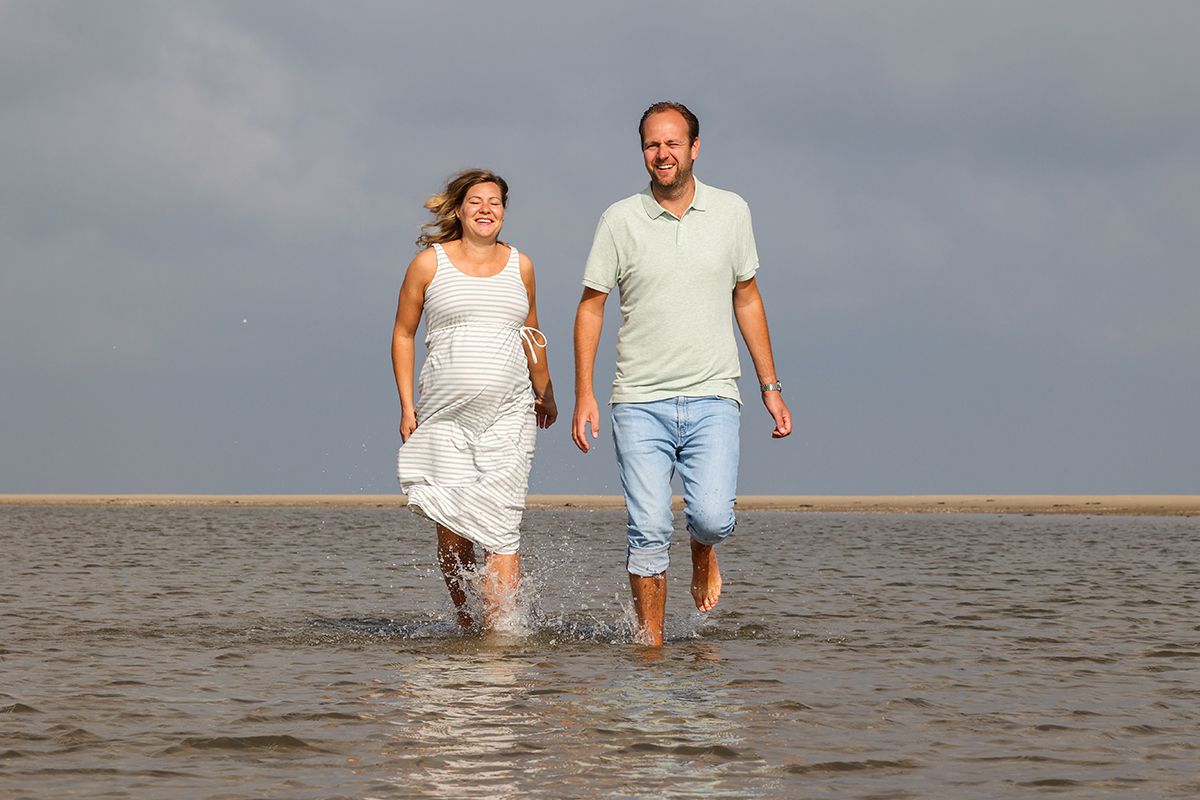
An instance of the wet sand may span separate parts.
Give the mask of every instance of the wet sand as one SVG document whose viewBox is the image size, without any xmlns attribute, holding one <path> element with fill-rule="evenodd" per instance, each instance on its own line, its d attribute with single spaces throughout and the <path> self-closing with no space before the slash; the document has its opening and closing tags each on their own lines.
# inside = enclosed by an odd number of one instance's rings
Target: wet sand
<svg viewBox="0 0 1200 800">
<path fill-rule="evenodd" d="M 933 513 L 948 514 L 1051 514 L 1173 516 L 1200 516 L 1200 495 L 978 495 L 877 495 L 849 496 L 750 495 L 737 498 L 737 508 L 746 511 L 787 511 L 845 513 L 907 514 Z M 0 494 L 0 505 L 223 506 L 298 507 L 403 507 L 406 501 L 403 495 L 318 495 L 286 494 L 222 495 L 202 494 Z M 620 508 L 624 505 L 621 497 L 608 495 L 565 495 L 529 495 L 526 506 L 532 509 L 575 508 L 580 509 Z M 682 498 L 676 497 L 677 508 Z"/>
</svg>

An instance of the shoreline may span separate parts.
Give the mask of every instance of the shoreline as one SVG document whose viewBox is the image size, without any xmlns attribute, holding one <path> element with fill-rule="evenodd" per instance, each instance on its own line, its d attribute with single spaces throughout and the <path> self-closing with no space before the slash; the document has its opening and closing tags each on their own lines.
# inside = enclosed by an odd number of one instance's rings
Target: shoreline
<svg viewBox="0 0 1200 800">
<path fill-rule="evenodd" d="M 735 508 L 744 511 L 786 511 L 820 513 L 915 514 L 1056 514 L 1165 516 L 1200 516 L 1200 495 L 1020 495 L 952 494 L 948 495 L 879 495 L 845 496 L 751 495 L 739 497 Z M 407 504 L 404 495 L 381 495 L 249 494 L 245 495 L 191 494 L 27 494 L 0 494 L 0 505 L 34 506 L 301 507 L 402 507 Z M 612 495 L 533 495 L 527 496 L 527 509 L 575 508 L 583 510 L 624 508 L 623 497 Z M 681 497 L 675 496 L 675 508 L 681 508 Z"/>
</svg>

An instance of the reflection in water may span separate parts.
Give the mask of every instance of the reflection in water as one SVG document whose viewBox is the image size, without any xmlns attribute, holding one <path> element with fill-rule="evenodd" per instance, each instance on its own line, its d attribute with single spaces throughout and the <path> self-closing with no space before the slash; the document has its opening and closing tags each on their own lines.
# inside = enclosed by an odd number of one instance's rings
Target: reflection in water
<svg viewBox="0 0 1200 800">
<path fill-rule="evenodd" d="M 462 797 L 486 788 L 486 796 L 498 798 L 518 797 L 520 790 L 515 772 L 519 750 L 536 722 L 535 716 L 521 703 L 526 693 L 519 681 L 522 663 L 506 656 L 511 647 L 498 635 L 479 643 L 477 652 L 431 656 L 404 665 L 404 681 L 396 699 L 395 715 L 400 719 L 403 758 L 394 783 L 410 787 L 419 786 L 432 797 Z"/>
<path fill-rule="evenodd" d="M 558 786 L 564 796 L 642 796 L 658 787 L 713 796 L 713 788 L 747 770 L 760 770 L 763 766 L 742 723 L 748 712 L 734 690 L 720 688 L 720 643 L 685 643 L 673 649 L 624 647 L 611 653 L 610 669 L 579 670 L 579 652 L 568 646 L 549 650 L 545 636 L 528 639 L 460 640 L 456 652 L 431 652 L 399 669 L 402 684 L 375 699 L 389 704 L 378 716 L 397 728 L 386 751 L 392 785 L 423 796 L 517 798 Z M 740 786 L 739 796 L 759 796 L 759 790 Z"/>
<path fill-rule="evenodd" d="M 721 686 L 719 645 L 712 643 L 696 642 L 677 645 L 668 653 L 659 648 L 639 648 L 625 653 L 625 666 L 609 682 L 581 703 L 581 713 L 597 721 L 623 720 L 612 739 L 612 756 L 619 758 L 627 790 L 636 796 L 648 786 L 669 786 L 686 796 L 697 791 L 706 796 L 721 796 L 718 788 L 731 772 L 745 768 L 748 762 L 760 762 L 742 724 L 747 712 L 739 696 Z M 737 796 L 760 796 L 760 790 L 742 784 Z"/>
</svg>

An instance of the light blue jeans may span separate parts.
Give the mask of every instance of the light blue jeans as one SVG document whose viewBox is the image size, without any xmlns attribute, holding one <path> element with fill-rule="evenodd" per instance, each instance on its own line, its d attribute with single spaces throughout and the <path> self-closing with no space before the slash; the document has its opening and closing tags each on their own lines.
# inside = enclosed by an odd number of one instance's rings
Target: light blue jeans
<svg viewBox="0 0 1200 800">
<path fill-rule="evenodd" d="M 735 525 L 734 506 L 739 455 L 740 404 L 726 397 L 680 397 L 641 403 L 617 403 L 612 406 L 612 425 L 616 458 L 628 512 L 627 527 L 627 571 L 638 576 L 654 576 L 667 571 L 673 525 L 671 480 L 677 470 L 682 480 L 687 528 L 693 538 L 702 544 L 715 545 L 732 533 Z"/>
</svg>

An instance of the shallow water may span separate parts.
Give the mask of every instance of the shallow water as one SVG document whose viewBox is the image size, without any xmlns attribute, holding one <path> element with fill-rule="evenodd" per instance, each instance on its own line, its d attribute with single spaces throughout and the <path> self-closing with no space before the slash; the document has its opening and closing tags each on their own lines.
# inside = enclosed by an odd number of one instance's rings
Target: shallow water
<svg viewBox="0 0 1200 800">
<path fill-rule="evenodd" d="M 735 536 L 719 550 L 726 588 L 719 607 L 705 619 L 688 608 L 686 539 L 677 533 L 666 645 L 660 652 L 633 644 L 621 558 L 623 511 L 530 511 L 524 541 L 529 631 L 520 637 L 457 633 L 434 560 L 430 524 L 400 509 L 0 507 L 0 796 L 20 797 L 409 798 L 837 797 L 841 798 L 1192 797 L 1200 793 L 1200 621 L 1200 522 L 1178 518 L 843 515 L 743 512 Z"/>
</svg>

